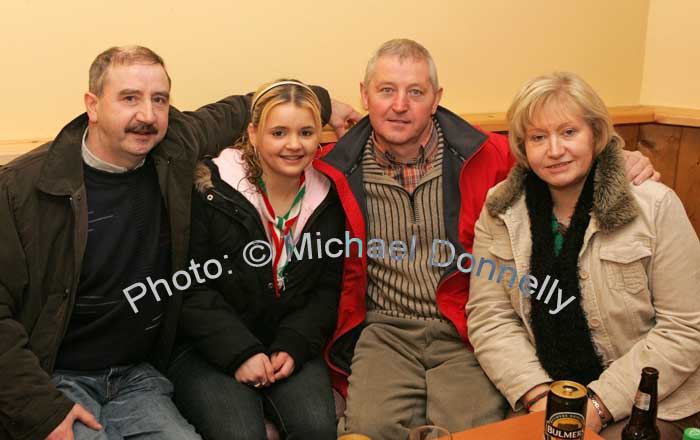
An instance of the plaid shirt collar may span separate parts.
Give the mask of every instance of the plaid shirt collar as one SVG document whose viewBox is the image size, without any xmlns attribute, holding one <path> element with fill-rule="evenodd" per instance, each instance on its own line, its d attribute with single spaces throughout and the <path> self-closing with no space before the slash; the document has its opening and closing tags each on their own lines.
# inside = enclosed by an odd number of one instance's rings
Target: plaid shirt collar
<svg viewBox="0 0 700 440">
<path fill-rule="evenodd" d="M 372 154 L 374 159 L 384 174 L 392 178 L 400 185 L 410 193 L 416 189 L 421 180 L 432 168 L 433 163 L 439 151 L 439 136 L 436 124 L 433 120 L 430 135 L 425 145 L 420 146 L 418 156 L 406 162 L 400 162 L 389 152 L 376 143 L 376 138 L 373 132 L 370 141 Z"/>
<path fill-rule="evenodd" d="M 377 142 L 376 136 L 374 130 L 372 133 L 372 142 L 375 158 L 378 164 L 383 168 L 405 168 L 406 165 L 415 166 L 423 166 L 434 157 L 438 146 L 438 136 L 435 124 L 431 119 L 431 128 L 430 135 L 426 143 L 420 146 L 418 155 L 414 158 L 406 162 L 399 162 L 392 153 L 388 151 Z"/>
</svg>

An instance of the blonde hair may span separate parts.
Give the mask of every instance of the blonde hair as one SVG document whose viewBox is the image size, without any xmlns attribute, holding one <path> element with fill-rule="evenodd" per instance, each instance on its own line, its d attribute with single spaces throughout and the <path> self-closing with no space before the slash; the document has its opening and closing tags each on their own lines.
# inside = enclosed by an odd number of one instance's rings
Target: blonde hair
<svg viewBox="0 0 700 440">
<path fill-rule="evenodd" d="M 437 92 L 439 88 L 437 69 L 434 61 L 428 50 L 423 46 L 415 41 L 408 39 L 392 39 L 382 44 L 374 53 L 368 62 L 365 73 L 364 82 L 365 88 L 368 88 L 371 80 L 374 75 L 377 63 L 380 58 L 386 56 L 398 56 L 401 62 L 407 59 L 414 61 L 424 61 L 428 64 L 430 80 L 434 91 Z"/>
<path fill-rule="evenodd" d="M 101 96 L 103 91 L 105 76 L 109 68 L 119 65 L 148 64 L 157 64 L 163 67 L 170 87 L 172 82 L 164 63 L 163 59 L 151 49 L 141 46 L 133 45 L 135 46 L 128 46 L 112 47 L 99 54 L 92 63 L 89 72 L 89 91 L 97 96 Z"/>
<path fill-rule="evenodd" d="M 273 108 L 281 104 L 292 103 L 297 107 L 309 109 L 313 115 L 316 130 L 320 133 L 322 125 L 321 118 L 321 106 L 317 96 L 309 87 L 299 81 L 291 79 L 281 79 L 276 81 L 264 84 L 257 90 L 252 100 L 254 104 L 251 109 L 251 122 L 259 133 L 263 132 L 268 115 Z M 245 161 L 246 177 L 252 185 L 258 185 L 258 180 L 262 175 L 262 167 L 255 148 L 251 143 L 245 130 L 242 136 L 233 147 L 240 150 Z M 274 85 L 278 83 L 284 84 Z"/>
<path fill-rule="evenodd" d="M 610 115 L 603 101 L 590 85 L 577 75 L 569 72 L 556 72 L 551 74 L 540 76 L 525 83 L 516 95 L 506 115 L 509 131 L 508 135 L 510 148 L 518 163 L 529 168 L 525 150 L 525 142 L 527 130 L 532 124 L 534 114 L 539 111 L 546 105 L 553 102 L 569 106 L 571 110 L 576 111 L 589 125 L 593 133 L 594 145 L 594 157 L 598 156 L 609 143 L 616 143 L 620 148 L 624 147 L 624 140 L 615 132 Z"/>
</svg>

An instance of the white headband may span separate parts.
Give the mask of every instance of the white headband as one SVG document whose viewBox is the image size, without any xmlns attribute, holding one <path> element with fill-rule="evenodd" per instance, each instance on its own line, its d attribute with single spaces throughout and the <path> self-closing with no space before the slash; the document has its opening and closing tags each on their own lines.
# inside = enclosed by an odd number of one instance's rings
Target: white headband
<svg viewBox="0 0 700 440">
<path fill-rule="evenodd" d="M 251 107 L 251 113 L 260 98 L 266 93 L 272 89 L 284 85 L 296 85 L 304 88 L 308 90 L 313 93 L 314 93 L 312 89 L 308 86 L 304 84 L 297 81 L 282 81 L 271 84 L 260 92 L 253 101 Z"/>
</svg>

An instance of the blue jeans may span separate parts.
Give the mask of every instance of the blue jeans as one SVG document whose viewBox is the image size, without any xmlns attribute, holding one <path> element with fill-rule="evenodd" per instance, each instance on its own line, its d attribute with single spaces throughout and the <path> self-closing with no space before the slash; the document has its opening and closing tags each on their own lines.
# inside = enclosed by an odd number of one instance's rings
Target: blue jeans
<svg viewBox="0 0 700 440">
<path fill-rule="evenodd" d="M 73 430 L 76 440 L 112 440 L 128 438 L 155 440 L 202 440 L 195 430 L 180 414 L 171 399 L 173 388 L 171 382 L 149 364 L 142 363 L 134 366 L 110 368 L 102 371 L 90 372 L 56 370 L 52 376 L 53 384 L 70 399 L 84 407 L 103 425 L 104 429 L 99 432 L 89 428 L 79 421 L 74 422 Z"/>
<path fill-rule="evenodd" d="M 267 388 L 255 389 L 248 385 L 238 383 L 232 375 L 224 374 L 204 360 L 195 349 L 190 349 L 177 357 L 167 373 L 175 385 L 175 402 L 185 416 L 194 424 L 206 440 L 263 440 L 267 438 L 264 423 L 264 416 L 268 417 L 278 428 L 283 438 L 325 440 L 336 439 L 336 427 L 334 403 L 328 370 L 322 358 L 318 357 L 305 363 L 288 378 L 278 382 Z"/>
</svg>

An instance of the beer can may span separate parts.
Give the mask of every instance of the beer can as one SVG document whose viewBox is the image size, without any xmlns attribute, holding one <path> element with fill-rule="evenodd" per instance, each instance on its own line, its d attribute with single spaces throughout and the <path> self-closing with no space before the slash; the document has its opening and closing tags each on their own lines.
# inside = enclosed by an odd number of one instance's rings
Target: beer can
<svg viewBox="0 0 700 440">
<path fill-rule="evenodd" d="M 571 381 L 559 381 L 552 383 L 547 399 L 547 405 L 545 423 L 544 440 L 584 439 L 585 419 L 587 404 L 587 388 L 581 384 Z"/>
</svg>

